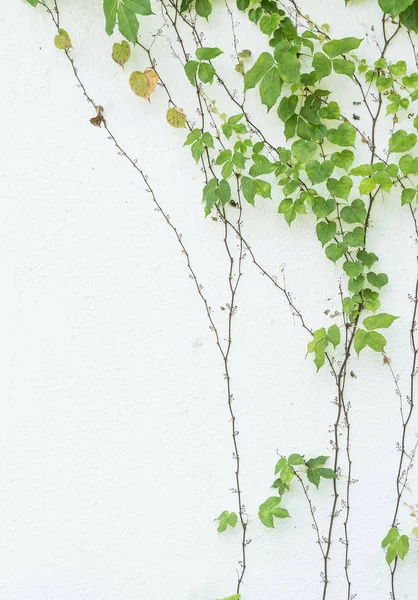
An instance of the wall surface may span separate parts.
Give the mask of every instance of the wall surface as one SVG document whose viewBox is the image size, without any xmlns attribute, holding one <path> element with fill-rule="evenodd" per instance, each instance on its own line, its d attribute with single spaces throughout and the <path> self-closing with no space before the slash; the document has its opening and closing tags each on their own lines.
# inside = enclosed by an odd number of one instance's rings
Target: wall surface
<svg viewBox="0 0 418 600">
<path fill-rule="evenodd" d="M 236 510 L 231 430 L 221 359 L 176 239 L 152 204 L 141 180 L 100 129 L 89 125 L 93 112 L 82 96 L 64 54 L 53 47 L 54 27 L 44 11 L 21 0 L 3 0 L 0 21 L 1 70 L 0 153 L 0 394 L 2 407 L 0 425 L 0 596 L 1 600 L 214 600 L 234 593 L 240 549 L 240 530 L 218 535 L 213 519 L 223 510 Z M 278 522 L 275 529 L 267 529 L 256 519 L 259 504 L 269 496 L 277 453 L 331 454 L 335 390 L 326 367 L 316 374 L 311 358 L 304 359 L 308 338 L 283 297 L 246 257 L 233 325 L 231 373 L 239 436 L 244 501 L 250 520 L 247 570 L 242 600 L 320 600 L 322 561 L 303 494 L 297 487 L 285 501 L 293 518 Z M 147 173 L 157 197 L 181 233 L 223 339 L 227 338 L 228 263 L 222 240 L 222 223 L 204 217 L 201 200 L 203 174 L 183 146 L 184 134 L 165 124 L 166 97 L 158 87 L 150 104 L 134 96 L 127 84 L 127 73 L 150 66 L 146 55 L 138 49 L 125 72 L 110 59 L 112 41 L 105 34 L 100 1 L 70 0 L 60 2 L 62 25 L 70 33 L 79 72 L 95 101 L 101 104 L 119 140 Z M 352 592 L 358 600 L 389 599 L 389 573 L 380 544 L 392 519 L 401 424 L 394 381 L 380 354 L 365 350 L 360 361 L 352 355 L 347 393 L 351 406 L 353 468 L 351 554 Z M 329 326 L 339 305 L 338 286 L 339 267 L 326 260 L 309 217 L 297 220 L 290 229 L 277 212 L 278 195 L 244 208 L 244 232 L 261 264 L 287 286 L 311 327 Z M 408 392 L 411 357 L 409 335 L 416 270 L 416 249 L 411 217 L 395 195 L 378 199 L 369 239 L 391 281 L 382 294 L 382 310 L 401 317 L 388 333 L 388 353 L 404 397 Z M 329 22 L 333 35 L 366 37 L 361 55 L 374 60 L 381 14 L 374 0 L 353 0 L 345 11 L 342 0 L 301 0 L 302 8 L 320 23 Z M 190 118 L 198 120 L 196 98 L 169 46 L 177 40 L 165 29 L 154 45 L 160 71 Z M 337 519 L 331 563 L 329 600 L 345 600 L 342 516 Z M 399 600 L 418 599 L 417 544 L 399 568 Z M 207 31 L 206 44 L 233 53 L 229 22 L 220 2 Z M 255 56 L 265 49 L 265 40 L 252 24 L 237 15 L 239 48 L 250 48 Z M 311 490 L 320 527 L 325 530 L 331 505 L 331 483 Z M 253 120 L 270 124 L 278 145 L 284 140 L 273 114 L 266 117 L 253 96 L 248 96 Z M 347 89 L 339 89 L 340 103 L 349 114 L 359 93 L 347 77 Z M 159 9 L 143 26 L 144 43 L 163 21 Z M 418 502 L 417 470 L 413 470 L 404 501 Z M 407 506 L 401 505 L 401 529 L 409 534 L 414 526 Z M 233 112 L 219 87 L 212 86 L 220 111 Z M 397 58 L 412 58 L 406 38 L 397 44 Z M 240 77 L 232 69 L 223 73 L 232 87 L 241 90 Z M 409 448 L 414 447 L 418 413 L 410 426 Z M 365 131 L 370 125 L 362 107 L 355 107 Z"/>
</svg>

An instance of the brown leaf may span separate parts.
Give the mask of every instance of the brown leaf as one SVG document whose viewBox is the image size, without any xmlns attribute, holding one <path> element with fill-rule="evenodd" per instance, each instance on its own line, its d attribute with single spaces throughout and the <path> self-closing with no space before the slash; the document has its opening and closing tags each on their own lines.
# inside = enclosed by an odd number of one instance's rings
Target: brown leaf
<svg viewBox="0 0 418 600">
<path fill-rule="evenodd" d="M 159 80 L 159 78 L 156 72 L 151 68 L 147 68 L 144 72 L 144 75 L 147 81 L 148 86 L 144 97 L 149 101 L 150 101 L 151 94 L 153 93 Z"/>
</svg>

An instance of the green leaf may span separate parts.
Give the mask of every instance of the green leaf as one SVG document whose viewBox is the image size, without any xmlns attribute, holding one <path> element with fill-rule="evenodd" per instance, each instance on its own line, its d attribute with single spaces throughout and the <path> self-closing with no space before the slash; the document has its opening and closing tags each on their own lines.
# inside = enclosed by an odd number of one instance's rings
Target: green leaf
<svg viewBox="0 0 418 600">
<path fill-rule="evenodd" d="M 28 3 L 34 7 L 36 7 L 39 1 L 40 0 L 27 0 Z"/>
<path fill-rule="evenodd" d="M 373 265 L 378 259 L 378 257 L 373 253 L 369 253 L 364 250 L 361 250 L 357 252 L 357 258 L 370 269 Z"/>
<path fill-rule="evenodd" d="M 415 1 L 413 0 L 379 0 L 379 5 L 383 12 L 387 13 L 394 17 L 398 16 L 398 15 L 404 11 Z"/>
<path fill-rule="evenodd" d="M 245 176 L 241 178 L 241 184 L 242 190 L 244 197 L 250 204 L 254 205 L 255 196 L 257 191 L 256 187 L 255 180 L 249 177 Z"/>
<path fill-rule="evenodd" d="M 372 177 L 368 177 L 366 178 L 365 178 L 360 182 L 359 191 L 361 195 L 367 195 L 371 193 L 375 188 L 377 184 L 376 180 Z"/>
<path fill-rule="evenodd" d="M 298 140 L 293 143 L 291 149 L 294 156 L 297 161 L 301 163 L 305 163 L 313 157 L 317 150 L 317 144 L 312 141 L 308 141 L 301 139 L 303 140 Z"/>
<path fill-rule="evenodd" d="M 355 199 L 350 206 L 343 207 L 340 214 L 343 221 L 349 224 L 360 223 L 364 224 L 367 214 L 364 202 L 359 199 Z"/>
<path fill-rule="evenodd" d="M 308 176 L 312 184 L 317 184 L 326 181 L 330 176 L 334 170 L 334 166 L 332 162 L 327 160 L 320 163 L 319 161 L 315 160 L 310 160 L 306 165 L 305 169 Z"/>
<path fill-rule="evenodd" d="M 417 193 L 416 189 L 410 188 L 406 188 L 402 190 L 401 197 L 401 205 L 410 204 L 415 197 Z"/>
<path fill-rule="evenodd" d="M 391 564 L 396 557 L 398 557 L 402 560 L 404 559 L 409 550 L 409 540 L 408 536 L 404 535 L 401 536 L 398 529 L 396 527 L 392 527 L 388 533 L 382 541 L 382 547 L 386 549 L 386 560 L 388 564 Z"/>
<path fill-rule="evenodd" d="M 341 198 L 347 200 L 350 194 L 353 185 L 353 181 L 350 177 L 345 175 L 338 180 L 334 178 L 330 178 L 327 182 L 327 188 L 329 192 L 337 198 Z"/>
<path fill-rule="evenodd" d="M 350 246 L 356 247 L 360 247 L 364 246 L 364 237 L 365 235 L 364 228 L 360 227 L 355 227 L 352 231 L 348 232 L 344 235 L 344 241 Z"/>
<path fill-rule="evenodd" d="M 255 87 L 257 84 L 275 64 L 273 57 L 270 53 L 264 52 L 259 57 L 251 69 L 245 74 L 244 79 L 245 90 L 247 90 Z"/>
<path fill-rule="evenodd" d="M 266 74 L 263 78 L 260 85 L 260 96 L 262 104 L 266 105 L 268 112 L 277 101 L 280 95 L 282 87 L 282 80 L 280 76 L 279 71 L 277 67 L 272 67 Z"/>
<path fill-rule="evenodd" d="M 386 274 L 382 273 L 377 274 L 373 272 L 369 272 L 367 275 L 367 278 L 370 284 L 380 289 L 381 288 L 388 283 L 388 277 Z"/>
<path fill-rule="evenodd" d="M 189 80 L 192 85 L 195 85 L 195 76 L 197 72 L 197 70 L 199 66 L 199 61 L 190 60 L 184 65 L 184 69 L 187 76 Z"/>
<path fill-rule="evenodd" d="M 337 102 L 333 101 L 331 101 L 324 107 L 319 110 L 318 113 L 321 118 L 329 120 L 338 120 L 340 117 L 340 108 Z"/>
<path fill-rule="evenodd" d="M 331 155 L 331 161 L 336 167 L 342 168 L 346 170 L 350 167 L 354 160 L 354 153 L 350 150 L 343 150 L 340 152 L 336 152 Z"/>
<path fill-rule="evenodd" d="M 346 243 L 332 243 L 325 249 L 325 253 L 328 259 L 333 262 L 337 262 L 347 251 L 348 247 Z"/>
<path fill-rule="evenodd" d="M 281 53 L 275 54 L 278 70 L 281 77 L 286 83 L 291 83 L 300 84 L 300 64 L 298 59 L 296 55 L 291 52 L 285 52 Z"/>
<path fill-rule="evenodd" d="M 288 97 L 283 97 L 281 101 L 277 110 L 278 115 L 280 119 L 284 122 L 288 121 L 288 120 L 295 112 L 296 107 L 298 103 L 298 98 L 296 95 L 292 95 Z"/>
<path fill-rule="evenodd" d="M 418 33 L 418 0 L 415 0 L 407 9 L 400 14 L 400 21 L 406 28 Z"/>
<path fill-rule="evenodd" d="M 395 320 L 399 318 L 389 314 L 385 313 L 380 313 L 380 314 L 372 316 L 365 318 L 363 324 L 368 331 L 373 330 L 381 328 L 389 328 Z"/>
<path fill-rule="evenodd" d="M 198 76 L 200 80 L 204 83 L 208 83 L 212 84 L 214 76 L 216 72 L 214 67 L 209 63 L 202 62 L 199 64 L 198 71 Z"/>
<path fill-rule="evenodd" d="M 131 51 L 129 43 L 125 40 L 122 40 L 121 43 L 115 43 L 113 46 L 112 55 L 112 59 L 123 68 L 125 64 L 129 59 L 131 55 Z"/>
<path fill-rule="evenodd" d="M 331 74 L 332 68 L 332 64 L 330 59 L 326 55 L 321 52 L 316 52 L 313 57 L 312 66 L 315 70 L 319 81 L 323 78 Z"/>
<path fill-rule="evenodd" d="M 227 529 L 228 525 L 233 528 L 236 526 L 238 518 L 235 512 L 224 511 L 215 521 L 218 521 L 218 527 L 217 529 L 219 533 L 223 532 Z"/>
<path fill-rule="evenodd" d="M 279 518 L 286 518 L 291 517 L 286 509 L 279 507 L 281 501 L 281 497 L 274 496 L 267 499 L 264 503 L 260 505 L 259 510 L 259 517 L 261 521 L 265 526 L 270 528 L 274 528 L 274 517 Z"/>
<path fill-rule="evenodd" d="M 217 599 L 220 600 L 240 600 L 241 598 L 241 594 L 236 594 L 225 598 Z"/>
<path fill-rule="evenodd" d="M 359 276 L 362 274 L 363 270 L 363 263 L 359 261 L 357 262 L 346 261 L 343 266 L 343 268 L 345 272 L 350 278 L 354 278 Z"/>
<path fill-rule="evenodd" d="M 61 50 L 65 50 L 71 48 L 72 46 L 70 38 L 66 30 L 60 28 L 59 30 L 58 28 L 58 33 L 54 38 L 54 43 L 57 48 Z"/>
<path fill-rule="evenodd" d="M 316 229 L 317 236 L 322 245 L 323 246 L 335 237 L 337 228 L 335 221 L 322 221 L 317 224 Z"/>
<path fill-rule="evenodd" d="M 315 357 L 314 362 L 318 370 L 324 365 L 325 361 L 325 350 L 328 343 L 328 339 L 326 331 L 323 327 L 314 332 L 312 340 L 308 343 L 307 347 L 308 353 L 314 353 Z"/>
<path fill-rule="evenodd" d="M 332 63 L 334 70 L 338 74 L 348 75 L 351 79 L 355 72 L 355 64 L 351 60 L 339 59 L 333 59 Z"/>
<path fill-rule="evenodd" d="M 211 60 L 224 53 L 223 52 L 223 51 L 216 47 L 205 47 L 203 48 L 198 48 L 196 51 L 196 56 L 199 61 L 206 60 Z"/>
<path fill-rule="evenodd" d="M 336 210 L 336 203 L 334 199 L 330 198 L 326 200 L 323 197 L 317 196 L 312 199 L 312 209 L 317 218 L 317 219 L 326 217 Z"/>
<path fill-rule="evenodd" d="M 304 465 L 305 464 L 303 456 L 302 456 L 299 454 L 290 454 L 288 458 L 288 463 L 293 466 L 302 465 Z"/>
<path fill-rule="evenodd" d="M 418 157 L 413 158 L 410 154 L 408 154 L 401 157 L 399 161 L 399 166 L 401 170 L 405 175 L 410 174 L 418 174 Z"/>
<path fill-rule="evenodd" d="M 327 333 L 329 341 L 331 342 L 335 349 L 340 343 L 341 339 L 341 335 L 340 330 L 338 326 L 334 324 L 328 328 L 328 332 Z"/>
<path fill-rule="evenodd" d="M 337 145 L 344 147 L 354 146 L 356 135 L 356 130 L 351 124 L 343 122 L 337 129 L 329 129 L 327 136 L 330 142 Z"/>
<path fill-rule="evenodd" d="M 362 39 L 351 37 L 330 41 L 324 44 L 323 49 L 329 58 L 333 58 L 341 54 L 344 54 L 351 51 L 356 49 L 361 45 Z"/>
<path fill-rule="evenodd" d="M 118 0 L 104 0 L 103 7 L 104 12 L 106 21 L 106 25 L 105 29 L 107 34 L 110 35 L 113 33 L 116 23 L 116 19 L 118 4 Z"/>
<path fill-rule="evenodd" d="M 127 6 L 125 2 L 121 2 L 118 7 L 117 15 L 118 17 L 118 25 L 120 33 L 129 41 L 133 43 L 136 43 L 139 27 L 139 23 L 136 14 L 130 10 Z"/>
<path fill-rule="evenodd" d="M 212 11 L 212 5 L 210 1 L 211 0 L 196 0 L 195 8 L 198 15 L 204 18 L 208 19 L 208 18 Z"/>
<path fill-rule="evenodd" d="M 417 135 L 412 133 L 408 134 L 405 130 L 399 130 L 390 137 L 389 143 L 389 151 L 392 153 L 397 153 L 406 152 L 412 149 L 416 145 L 417 141 Z"/>
<path fill-rule="evenodd" d="M 153 14 L 151 9 L 150 0 L 117 0 L 125 5 L 127 9 L 135 13 L 140 15 L 147 16 Z"/>
</svg>

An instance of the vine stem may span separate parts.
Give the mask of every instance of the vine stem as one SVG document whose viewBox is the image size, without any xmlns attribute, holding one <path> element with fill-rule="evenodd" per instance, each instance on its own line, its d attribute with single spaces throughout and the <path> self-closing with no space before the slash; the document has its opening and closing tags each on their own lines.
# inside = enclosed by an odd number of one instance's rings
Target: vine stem
<svg viewBox="0 0 418 600">
<path fill-rule="evenodd" d="M 224 221 L 224 244 L 229 260 L 229 267 L 228 278 L 230 293 L 226 348 L 222 345 L 219 331 L 212 316 L 212 312 L 190 259 L 190 255 L 184 242 L 182 235 L 174 225 L 158 200 L 146 174 L 138 165 L 136 160 L 131 157 L 120 144 L 110 128 L 107 121 L 102 115 L 103 108 L 95 102 L 89 94 L 80 76 L 74 60 L 67 48 L 65 54 L 71 66 L 74 77 L 86 100 L 96 111 L 101 117 L 101 124 L 108 134 L 108 138 L 112 141 L 117 149 L 119 154 L 127 160 L 140 176 L 157 210 L 172 231 L 186 259 L 189 277 L 193 280 L 197 293 L 204 305 L 210 328 L 214 333 L 216 344 L 223 360 L 226 383 L 228 408 L 232 423 L 233 455 L 235 462 L 235 472 L 236 492 L 238 497 L 239 517 L 242 530 L 241 547 L 241 557 L 236 590 L 239 594 L 247 566 L 246 559 L 246 547 L 248 543 L 246 537 L 248 522 L 246 515 L 240 479 L 241 460 L 237 438 L 239 432 L 236 427 L 236 416 L 233 409 L 233 399 L 229 361 L 232 344 L 232 320 L 236 310 L 236 298 L 239 285 L 242 276 L 243 242 L 240 236 L 242 211 L 241 192 L 239 179 L 237 176 L 237 191 L 239 208 L 239 215 L 236 228 L 239 236 L 238 273 L 234 275 L 234 266 L 235 262 L 228 237 L 228 226 L 225 212 L 223 213 Z M 57 0 L 53 0 L 55 8 L 51 9 L 43 0 L 38 3 L 43 6 L 51 18 L 57 30 L 60 28 L 60 15 Z M 167 94 L 168 90 L 164 84 Z"/>
</svg>

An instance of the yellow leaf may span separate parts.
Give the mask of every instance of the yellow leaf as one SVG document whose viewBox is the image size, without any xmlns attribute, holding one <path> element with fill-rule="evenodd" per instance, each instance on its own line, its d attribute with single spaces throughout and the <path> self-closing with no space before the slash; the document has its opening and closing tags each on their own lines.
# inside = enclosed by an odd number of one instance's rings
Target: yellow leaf
<svg viewBox="0 0 418 600">
<path fill-rule="evenodd" d="M 126 40 L 122 40 L 121 43 L 116 43 L 113 45 L 112 58 L 116 63 L 123 67 L 130 57 L 131 51 L 129 44 Z"/>
<path fill-rule="evenodd" d="M 138 71 L 134 71 L 131 75 L 129 79 L 129 83 L 132 90 L 136 95 L 145 98 L 148 88 L 148 81 L 144 73 Z"/>
<path fill-rule="evenodd" d="M 58 33 L 55 37 L 54 39 L 54 43 L 57 48 L 61 50 L 65 50 L 72 47 L 71 41 L 69 36 L 66 30 L 60 28 L 59 30 L 58 28 Z"/>
<path fill-rule="evenodd" d="M 145 98 L 149 101 L 150 101 L 150 97 L 151 95 L 154 91 L 159 80 L 159 78 L 157 74 L 153 69 L 149 68 L 148 68 L 144 71 L 144 75 L 147 81 L 148 86 L 145 94 Z"/>
<path fill-rule="evenodd" d="M 171 108 L 167 110 L 166 117 L 167 122 L 173 127 L 176 128 L 182 128 L 186 127 L 186 122 L 187 118 L 182 109 L 175 107 L 176 108 Z"/>
</svg>

